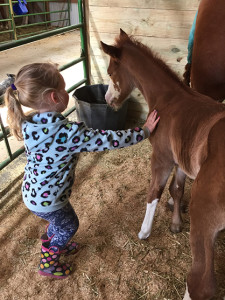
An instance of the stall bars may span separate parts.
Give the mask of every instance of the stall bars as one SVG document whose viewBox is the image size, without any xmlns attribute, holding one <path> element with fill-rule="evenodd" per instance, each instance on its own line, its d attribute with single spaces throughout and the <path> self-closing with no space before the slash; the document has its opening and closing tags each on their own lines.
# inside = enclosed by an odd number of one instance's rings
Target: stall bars
<svg viewBox="0 0 225 300">
<path fill-rule="evenodd" d="M 68 0 L 65 2 L 54 0 L 26 0 L 28 9 L 28 14 L 22 15 L 15 15 L 13 11 L 13 7 L 18 1 L 7 0 L 6 4 L 1 0 L 0 5 L 2 15 L 3 11 L 5 16 L 2 16 L 3 19 L 0 19 L 0 23 L 2 24 L 2 28 L 8 28 L 0 31 L 0 42 L 4 41 L 3 35 L 7 36 L 6 40 L 17 40 L 26 36 L 30 35 L 34 35 L 51 30 L 51 26 L 56 26 L 58 22 L 58 24 L 66 24 L 66 26 L 70 26 L 70 1 Z M 59 3 L 67 7 L 63 9 L 59 10 L 54 10 L 50 11 L 49 4 L 52 3 Z M 20 34 L 19 31 L 33 27 L 33 31 L 29 31 L 29 33 Z M 28 23 L 28 17 L 30 22 L 31 16 L 33 21 L 36 16 L 39 20 L 38 22 L 34 22 Z M 57 18 L 60 13 L 60 19 L 53 20 L 54 14 Z M 36 10 L 40 12 L 31 12 L 36 9 Z M 20 20 L 20 25 L 16 24 Z M 37 4 L 40 3 L 42 8 Z M 52 19 L 50 21 L 51 15 Z"/>
<path fill-rule="evenodd" d="M 70 31 L 78 28 L 80 29 L 81 47 L 81 57 L 72 61 L 65 65 L 60 67 L 60 72 L 80 62 L 84 62 L 83 63 L 84 78 L 66 90 L 69 93 L 74 90 L 78 87 L 83 84 L 90 84 L 89 77 L 90 79 L 89 73 L 88 62 L 87 39 L 86 29 L 85 10 L 85 0 L 78 0 L 79 24 L 65 27 L 31 37 L 29 37 L 4 44 L 0 45 L 0 51 L 6 50 L 17 46 L 26 44 L 35 41 L 39 40 L 55 35 Z M 8 154 L 8 158 L 0 163 L 0 170 L 1 170 L 17 157 L 24 152 L 24 146 L 13 153 L 12 152 L 8 141 L 9 129 L 4 127 L 2 120 L 0 115 L 0 125 L 1 129 L 0 136 L 0 141 L 4 139 Z M 70 114 L 75 110 L 75 106 L 70 109 L 64 113 L 64 116 L 68 116 Z"/>
</svg>

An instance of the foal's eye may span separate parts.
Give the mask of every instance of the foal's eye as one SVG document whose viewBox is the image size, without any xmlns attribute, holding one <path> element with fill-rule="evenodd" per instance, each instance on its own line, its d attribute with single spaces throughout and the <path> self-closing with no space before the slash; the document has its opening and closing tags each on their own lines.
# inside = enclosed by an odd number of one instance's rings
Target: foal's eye
<svg viewBox="0 0 225 300">
<path fill-rule="evenodd" d="M 112 74 L 110 73 L 108 73 L 108 75 L 110 78 Z"/>
</svg>

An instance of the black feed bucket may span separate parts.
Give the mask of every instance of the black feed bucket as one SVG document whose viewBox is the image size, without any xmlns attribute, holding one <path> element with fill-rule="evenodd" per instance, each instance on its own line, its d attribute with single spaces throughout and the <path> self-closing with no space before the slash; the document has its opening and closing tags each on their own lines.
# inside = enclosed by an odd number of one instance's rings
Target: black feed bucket
<svg viewBox="0 0 225 300">
<path fill-rule="evenodd" d="M 96 129 L 111 130 L 121 130 L 125 128 L 126 117 L 127 111 L 128 102 L 126 101 L 122 107 L 118 111 L 114 111 L 113 109 L 108 106 L 105 100 L 105 95 L 109 85 L 97 84 L 95 85 L 91 85 L 82 87 L 76 90 L 73 95 L 75 99 L 75 105 L 78 118 L 79 121 L 83 121 L 90 128 Z"/>
</svg>

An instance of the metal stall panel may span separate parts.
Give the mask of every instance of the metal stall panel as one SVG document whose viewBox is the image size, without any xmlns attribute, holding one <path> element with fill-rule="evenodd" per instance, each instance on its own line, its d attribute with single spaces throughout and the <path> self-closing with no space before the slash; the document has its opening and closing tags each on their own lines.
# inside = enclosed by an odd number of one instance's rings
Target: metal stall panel
<svg viewBox="0 0 225 300">
<path fill-rule="evenodd" d="M 78 0 L 79 19 L 79 23 L 76 25 L 67 26 L 62 28 L 55 29 L 48 32 L 41 33 L 35 36 L 27 37 L 21 39 L 8 42 L 4 44 L 0 44 L 0 51 L 7 50 L 18 46 L 27 44 L 31 42 L 36 41 L 59 34 L 70 31 L 76 29 L 80 29 L 81 49 L 81 53 L 80 57 L 60 67 L 60 71 L 66 70 L 72 66 L 76 65 L 78 63 L 83 62 L 83 72 L 84 74 L 83 79 L 73 85 L 67 89 L 68 94 L 69 93 L 74 90 L 79 86 L 83 84 L 89 84 L 88 56 L 87 49 L 87 39 L 85 23 L 86 22 L 85 17 L 85 9 L 84 4 L 85 0 Z M 2 143 L 4 139 L 8 155 L 8 158 L 0 163 L 0 170 L 2 169 L 22 153 L 24 152 L 24 147 L 23 147 L 12 153 L 8 139 L 10 134 L 9 129 L 4 127 L 1 116 L 0 117 L 0 140 Z M 64 116 L 67 116 L 75 110 L 75 105 L 72 108 L 65 112 Z M 1 101 L 3 101 L 3 97 L 1 97 Z"/>
</svg>

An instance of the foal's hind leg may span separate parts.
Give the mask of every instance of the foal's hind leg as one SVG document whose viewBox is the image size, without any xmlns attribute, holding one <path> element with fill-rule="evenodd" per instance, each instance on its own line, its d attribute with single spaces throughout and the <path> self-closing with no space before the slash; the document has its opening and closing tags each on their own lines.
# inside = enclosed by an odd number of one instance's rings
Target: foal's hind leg
<svg viewBox="0 0 225 300">
<path fill-rule="evenodd" d="M 173 202 L 173 213 L 171 226 L 170 228 L 172 232 L 177 233 L 181 231 L 182 229 L 181 207 L 181 200 L 184 192 L 184 188 L 186 176 L 182 170 L 178 167 L 177 167 L 175 171 L 174 175 L 169 188 L 170 194 L 172 197 L 170 200 L 170 202 L 172 198 Z M 171 201 L 169 204 L 171 205 Z"/>
<path fill-rule="evenodd" d="M 162 193 L 165 186 L 168 178 L 172 170 L 173 166 L 173 164 L 167 161 L 163 161 L 161 157 L 158 161 L 154 154 L 153 153 L 151 162 L 152 178 L 150 185 L 149 192 L 147 198 L 148 201 L 145 215 L 141 228 L 141 230 L 138 235 L 139 239 L 144 239 L 148 238 L 151 232 L 155 210 Z"/>
<path fill-rule="evenodd" d="M 215 282 L 214 267 L 213 263 L 214 259 L 214 243 L 216 235 L 218 230 L 214 227 L 215 223 L 210 224 L 212 216 L 207 214 L 207 219 L 205 215 L 206 211 L 203 209 L 195 209 L 195 207 L 191 205 L 190 212 L 191 225 L 190 238 L 190 243 L 192 255 L 192 267 L 187 279 L 187 288 L 184 300 L 208 300 L 212 298 L 215 292 Z M 205 207 L 203 205 L 201 208 Z"/>
<path fill-rule="evenodd" d="M 198 176 L 195 181 L 192 188 L 192 196 L 190 206 L 190 221 L 191 225 L 190 238 L 190 243 L 192 255 L 192 267 L 187 279 L 187 289 L 184 300 L 209 300 L 214 296 L 215 292 L 214 256 L 214 244 L 217 233 L 225 227 L 225 209 L 223 197 L 223 193 L 219 179 L 214 177 L 217 175 L 203 169 L 201 171 L 201 176 Z M 219 189 L 221 193 L 218 193 Z"/>
</svg>

